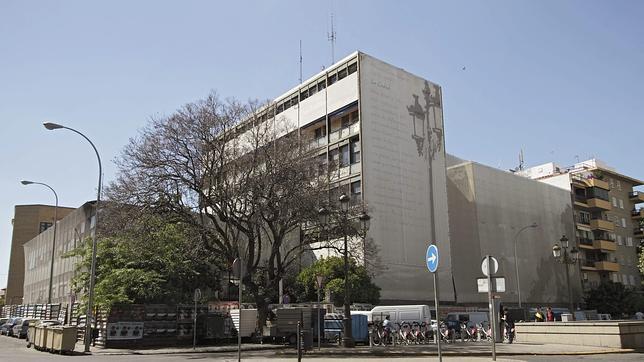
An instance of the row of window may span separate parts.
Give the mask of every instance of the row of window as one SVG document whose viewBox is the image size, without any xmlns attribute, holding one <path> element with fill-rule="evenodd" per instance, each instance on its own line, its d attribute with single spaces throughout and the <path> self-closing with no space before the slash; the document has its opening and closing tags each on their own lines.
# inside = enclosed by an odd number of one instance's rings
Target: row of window
<svg viewBox="0 0 644 362">
<path fill-rule="evenodd" d="M 264 121 L 287 110 L 292 107 L 298 105 L 300 102 L 332 85 L 338 81 L 357 71 L 357 59 L 354 59 L 342 65 L 341 65 L 318 78 L 302 88 L 281 100 L 275 107 L 276 108 L 271 107 L 257 117 L 260 121 Z M 247 125 L 247 127 L 251 127 L 253 125 Z"/>
</svg>

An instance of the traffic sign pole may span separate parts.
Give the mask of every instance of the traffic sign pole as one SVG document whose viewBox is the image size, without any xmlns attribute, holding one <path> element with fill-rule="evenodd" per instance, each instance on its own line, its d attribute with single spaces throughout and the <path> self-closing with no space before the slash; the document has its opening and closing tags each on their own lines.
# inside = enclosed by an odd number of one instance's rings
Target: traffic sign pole
<svg viewBox="0 0 644 362">
<path fill-rule="evenodd" d="M 441 333 L 440 329 L 439 306 L 439 295 L 437 277 L 437 271 L 439 258 L 439 254 L 438 249 L 435 244 L 431 244 L 427 249 L 426 258 L 426 263 L 429 271 L 432 273 L 433 277 L 434 291 L 435 307 L 437 322 L 437 329 L 435 335 L 437 346 L 439 361 L 442 362 L 442 355 L 440 337 Z M 431 312 L 430 314 L 430 327 L 431 325 Z"/>
<path fill-rule="evenodd" d="M 487 272 L 488 290 L 488 294 L 490 317 L 490 328 L 492 336 L 492 360 L 496 362 L 496 343 L 495 339 L 496 339 L 495 317 L 494 304 L 492 294 L 492 283 L 491 278 L 493 270 L 492 259 L 490 255 L 486 255 L 487 263 Z"/>
</svg>

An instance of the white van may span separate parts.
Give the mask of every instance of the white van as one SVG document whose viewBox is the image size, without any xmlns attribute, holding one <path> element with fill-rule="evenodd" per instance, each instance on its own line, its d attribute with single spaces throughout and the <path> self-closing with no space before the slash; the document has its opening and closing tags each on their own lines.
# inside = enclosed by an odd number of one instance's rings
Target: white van
<svg viewBox="0 0 644 362">
<path fill-rule="evenodd" d="M 436 320 L 436 315 L 435 310 L 431 309 L 428 305 L 400 305 L 396 306 L 377 306 L 372 309 L 371 312 L 372 321 L 377 321 L 384 320 L 386 316 L 390 316 L 389 320 L 394 323 L 413 322 L 425 323 L 430 324 L 431 320 Z"/>
</svg>

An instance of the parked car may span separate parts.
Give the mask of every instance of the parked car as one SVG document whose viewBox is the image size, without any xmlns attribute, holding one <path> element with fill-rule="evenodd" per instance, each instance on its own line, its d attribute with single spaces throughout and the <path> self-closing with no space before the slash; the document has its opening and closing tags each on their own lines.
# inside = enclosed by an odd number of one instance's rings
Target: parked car
<svg viewBox="0 0 644 362">
<path fill-rule="evenodd" d="M 29 326 L 32 325 L 38 321 L 39 320 L 33 319 L 24 319 L 20 322 L 22 323 L 17 323 L 13 328 L 13 336 L 22 339 L 26 338 Z"/>
<path fill-rule="evenodd" d="M 13 334 L 13 327 L 19 322 L 21 322 L 22 318 L 11 318 L 1 327 L 0 332 L 0 333 L 8 336 L 12 336 Z"/>
<path fill-rule="evenodd" d="M 0 320 L 0 335 L 4 334 L 4 332 L 7 328 L 6 324 L 10 322 L 12 318 L 3 318 L 1 319 Z"/>
<path fill-rule="evenodd" d="M 435 310 L 426 305 L 399 305 L 397 306 L 377 306 L 372 309 L 371 314 L 372 320 L 373 322 L 383 320 L 387 316 L 389 316 L 392 323 L 412 322 L 416 322 L 429 324 L 436 319 L 436 315 Z"/>
</svg>

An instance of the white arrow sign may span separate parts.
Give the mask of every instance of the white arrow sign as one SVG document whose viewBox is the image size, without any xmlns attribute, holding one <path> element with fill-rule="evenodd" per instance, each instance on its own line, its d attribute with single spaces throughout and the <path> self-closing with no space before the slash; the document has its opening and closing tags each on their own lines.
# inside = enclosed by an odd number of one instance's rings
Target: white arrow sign
<svg viewBox="0 0 644 362">
<path fill-rule="evenodd" d="M 430 257 L 426 260 L 431 263 L 433 263 L 436 259 L 436 255 L 434 254 L 432 254 L 431 257 Z"/>
</svg>

